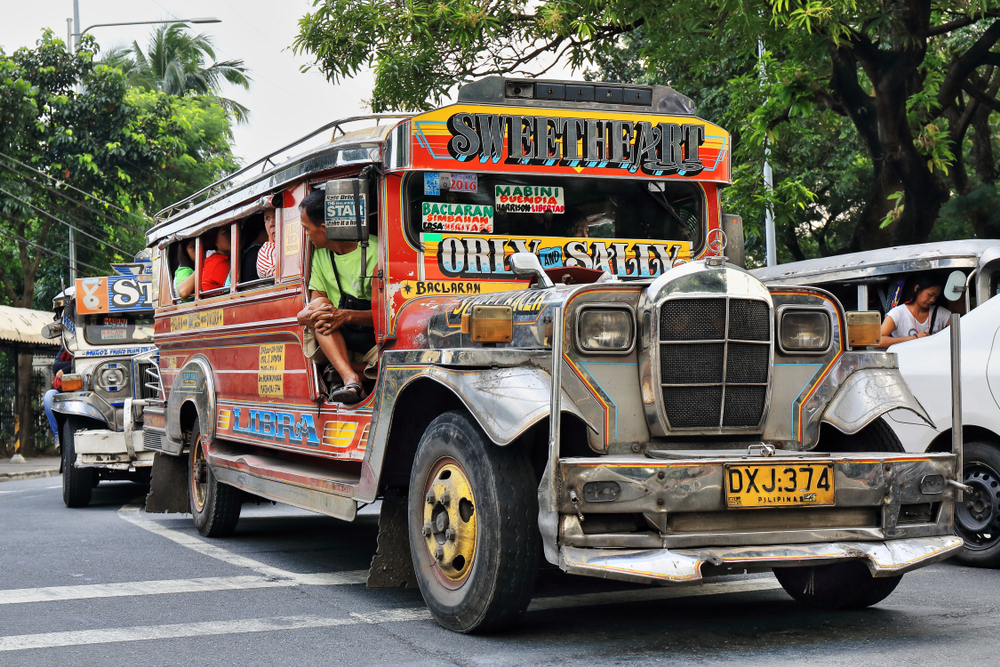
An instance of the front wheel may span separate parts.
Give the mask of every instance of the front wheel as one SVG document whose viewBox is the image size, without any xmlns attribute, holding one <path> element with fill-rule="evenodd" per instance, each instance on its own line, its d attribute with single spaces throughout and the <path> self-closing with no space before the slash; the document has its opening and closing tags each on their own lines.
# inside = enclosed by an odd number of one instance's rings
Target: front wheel
<svg viewBox="0 0 1000 667">
<path fill-rule="evenodd" d="M 858 560 L 826 565 L 774 569 L 774 574 L 784 590 L 797 601 L 808 606 L 825 609 L 861 609 L 876 604 L 890 595 L 902 580 L 902 575 L 891 577 L 873 577 L 864 563 Z"/>
<path fill-rule="evenodd" d="M 75 468 L 76 455 L 74 439 L 76 431 L 86 428 L 86 423 L 77 417 L 67 416 L 59 432 L 60 438 L 63 471 L 62 476 L 63 499 L 66 506 L 72 508 L 86 507 L 90 503 L 92 496 L 92 490 L 96 485 L 96 476 L 92 468 Z"/>
<path fill-rule="evenodd" d="M 196 423 L 191 434 L 188 473 L 190 506 L 196 528 L 201 535 L 208 537 L 218 537 L 233 534 L 240 516 L 242 500 L 241 490 L 218 482 L 209 465 L 204 452 L 200 428 L 200 424 Z"/>
<path fill-rule="evenodd" d="M 408 501 L 408 528 L 411 553 L 419 588 L 434 618 L 445 628 L 464 633 L 494 631 L 512 622 L 529 604 L 540 560 L 540 538 L 537 528 L 537 485 L 529 459 L 516 442 L 506 447 L 495 446 L 466 412 L 456 411 L 443 414 L 431 422 L 419 442 L 411 474 Z"/>
<path fill-rule="evenodd" d="M 986 442 L 970 442 L 965 445 L 963 454 L 964 483 L 973 489 L 973 493 L 963 493 L 963 501 L 956 503 L 955 518 L 955 531 L 964 541 L 964 549 L 954 558 L 963 564 L 979 567 L 995 567 L 1000 565 L 1000 449 L 994 444 Z"/>
</svg>

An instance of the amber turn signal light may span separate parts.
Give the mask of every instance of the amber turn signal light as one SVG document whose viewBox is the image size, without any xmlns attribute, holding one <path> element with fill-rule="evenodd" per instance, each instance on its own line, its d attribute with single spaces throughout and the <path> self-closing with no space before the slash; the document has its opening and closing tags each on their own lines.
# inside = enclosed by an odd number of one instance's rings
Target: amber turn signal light
<svg viewBox="0 0 1000 667">
<path fill-rule="evenodd" d="M 850 347 L 869 347 L 878 346 L 881 341 L 881 314 L 877 311 L 851 311 L 846 313 L 848 343 Z"/>
<path fill-rule="evenodd" d="M 78 374 L 64 374 L 61 379 L 61 383 L 62 391 L 78 391 L 82 389 L 83 385 L 82 375 Z"/>
<path fill-rule="evenodd" d="M 462 316 L 461 332 L 470 336 L 473 343 L 508 343 L 512 341 L 513 323 L 513 312 L 511 306 L 499 306 L 477 305 Z"/>
</svg>

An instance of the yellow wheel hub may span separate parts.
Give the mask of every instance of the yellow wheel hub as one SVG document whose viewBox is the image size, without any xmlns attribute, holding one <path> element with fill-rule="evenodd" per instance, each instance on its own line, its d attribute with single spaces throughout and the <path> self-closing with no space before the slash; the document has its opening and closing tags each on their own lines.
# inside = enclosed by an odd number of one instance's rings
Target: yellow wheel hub
<svg viewBox="0 0 1000 667">
<path fill-rule="evenodd" d="M 456 583 L 462 582 L 471 570 L 476 551 L 477 526 L 475 498 L 469 480 L 461 466 L 454 460 L 448 459 L 437 465 L 425 491 L 422 532 L 426 545 L 437 568 L 446 579 Z"/>
<path fill-rule="evenodd" d="M 197 511 L 201 511 L 205 506 L 207 494 L 207 462 L 201 444 L 201 437 L 196 439 L 192 439 L 191 446 L 194 450 L 191 467 L 191 478 L 190 482 Z"/>
</svg>

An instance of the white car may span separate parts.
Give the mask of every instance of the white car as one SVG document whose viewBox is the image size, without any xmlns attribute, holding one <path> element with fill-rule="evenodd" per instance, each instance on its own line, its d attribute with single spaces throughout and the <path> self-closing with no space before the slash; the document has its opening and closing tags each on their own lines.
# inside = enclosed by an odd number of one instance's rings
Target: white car
<svg viewBox="0 0 1000 667">
<path fill-rule="evenodd" d="M 975 491 L 965 494 L 964 505 L 956 505 L 956 531 L 965 539 L 966 548 L 958 559 L 972 565 L 993 566 L 1000 564 L 1000 336 L 1000 298 L 993 298 L 961 318 L 960 326 L 961 340 L 962 415 L 964 439 L 964 482 Z M 888 413 L 888 421 L 907 451 L 950 451 L 952 419 L 950 373 L 950 331 L 946 329 L 932 336 L 895 345 L 888 349 L 897 354 L 900 370 L 912 391 L 934 421 L 935 428 L 931 428 L 914 414 L 900 409 Z"/>
</svg>

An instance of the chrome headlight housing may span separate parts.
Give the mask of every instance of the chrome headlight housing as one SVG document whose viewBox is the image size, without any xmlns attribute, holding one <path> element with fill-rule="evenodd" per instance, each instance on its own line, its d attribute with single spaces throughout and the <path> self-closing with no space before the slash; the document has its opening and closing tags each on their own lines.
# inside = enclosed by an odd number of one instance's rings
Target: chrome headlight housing
<svg viewBox="0 0 1000 667">
<path fill-rule="evenodd" d="M 108 362 L 98 366 L 93 372 L 91 377 L 92 385 L 97 388 L 106 393 L 113 394 L 129 388 L 129 380 L 130 374 L 127 365 L 121 362 Z"/>
<path fill-rule="evenodd" d="M 577 319 L 576 341 L 579 351 L 583 353 L 625 354 L 633 349 L 635 341 L 635 317 L 632 310 L 626 306 L 620 307 L 588 307 L 581 310 Z"/>
<path fill-rule="evenodd" d="M 823 353 L 829 350 L 832 340 L 832 326 L 829 313 L 825 309 L 813 308 L 786 307 L 778 309 L 778 341 L 780 349 L 786 353 Z"/>
</svg>

